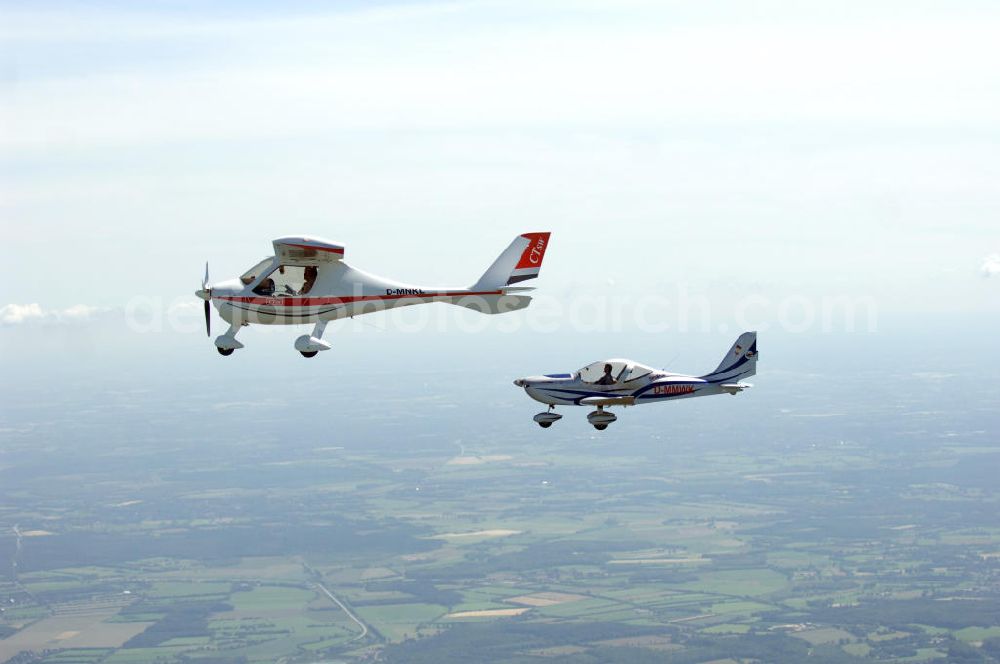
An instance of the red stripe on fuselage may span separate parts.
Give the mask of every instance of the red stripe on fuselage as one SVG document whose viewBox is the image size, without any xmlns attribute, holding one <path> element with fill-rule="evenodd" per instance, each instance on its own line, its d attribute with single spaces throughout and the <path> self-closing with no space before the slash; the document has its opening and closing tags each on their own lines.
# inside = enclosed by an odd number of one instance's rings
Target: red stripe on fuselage
<svg viewBox="0 0 1000 664">
<path fill-rule="evenodd" d="M 419 294 L 359 296 L 297 298 L 293 297 L 269 297 L 253 296 L 249 297 L 233 296 L 218 296 L 212 299 L 264 306 L 304 307 L 337 304 L 346 304 L 367 301 L 383 301 L 410 298 L 423 299 L 439 297 L 452 297 L 490 295 L 501 295 L 503 291 L 497 291 L 471 292 L 458 291 L 452 292 L 435 292 Z"/>
<path fill-rule="evenodd" d="M 313 246 L 309 245 L 297 244 L 286 244 L 285 246 L 325 252 L 331 253 L 335 253 L 340 255 L 344 255 L 344 249 L 340 248 L 334 248 Z"/>
</svg>

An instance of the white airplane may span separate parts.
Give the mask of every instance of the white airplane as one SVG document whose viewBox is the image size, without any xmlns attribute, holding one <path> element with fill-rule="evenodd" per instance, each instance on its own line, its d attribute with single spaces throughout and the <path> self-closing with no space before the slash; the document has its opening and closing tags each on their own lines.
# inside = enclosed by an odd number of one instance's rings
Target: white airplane
<svg viewBox="0 0 1000 664">
<path fill-rule="evenodd" d="M 219 354 L 226 356 L 245 346 L 235 338 L 241 327 L 251 324 L 285 325 L 315 323 L 312 333 L 298 337 L 293 346 L 306 358 L 332 347 L 321 338 L 329 321 L 410 305 L 441 302 L 462 306 L 487 314 L 503 313 L 527 307 L 532 299 L 519 293 L 535 290 L 512 285 L 537 277 L 549 242 L 550 232 L 537 232 L 519 235 L 472 286 L 463 288 L 440 288 L 420 287 L 384 279 L 354 268 L 344 261 L 344 245 L 310 236 L 289 236 L 273 240 L 275 255 L 264 259 L 237 278 L 210 285 L 207 262 L 201 289 L 195 294 L 204 300 L 207 334 L 211 336 L 210 303 L 214 303 L 221 317 L 230 323 L 229 330 L 214 341 Z"/>
<path fill-rule="evenodd" d="M 593 363 L 573 374 L 554 374 L 521 378 L 514 381 L 515 385 L 523 388 L 530 397 L 549 406 L 548 411 L 536 414 L 533 419 L 543 428 L 548 428 L 563 416 L 552 411 L 556 405 L 569 405 L 597 407 L 586 418 L 598 431 L 604 429 L 618 418 L 603 408 L 613 406 L 630 406 L 693 397 L 721 394 L 736 394 L 753 386 L 739 379 L 755 375 L 757 359 L 756 332 L 744 332 L 736 341 L 717 368 L 709 374 L 698 377 L 661 371 L 626 359 L 611 359 Z"/>
</svg>

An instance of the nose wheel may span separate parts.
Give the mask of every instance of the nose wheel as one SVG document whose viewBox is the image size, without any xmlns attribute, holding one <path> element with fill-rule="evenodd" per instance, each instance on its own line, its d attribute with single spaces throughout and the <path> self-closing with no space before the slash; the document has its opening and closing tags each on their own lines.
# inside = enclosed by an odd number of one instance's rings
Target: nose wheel
<svg viewBox="0 0 1000 664">
<path fill-rule="evenodd" d="M 306 358 L 311 358 L 317 355 L 319 351 L 300 351 L 301 355 Z"/>
<path fill-rule="evenodd" d="M 236 339 L 236 335 L 240 329 L 241 325 L 237 323 L 232 323 L 226 333 L 216 338 L 214 342 L 216 348 L 219 354 L 223 356 L 230 356 L 235 350 L 243 348 L 243 344 Z"/>
</svg>

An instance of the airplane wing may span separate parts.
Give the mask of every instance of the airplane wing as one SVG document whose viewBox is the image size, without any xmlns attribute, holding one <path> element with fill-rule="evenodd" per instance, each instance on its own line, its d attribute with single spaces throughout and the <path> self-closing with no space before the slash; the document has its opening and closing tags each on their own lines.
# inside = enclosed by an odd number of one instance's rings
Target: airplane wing
<svg viewBox="0 0 1000 664">
<path fill-rule="evenodd" d="M 317 265 L 342 260 L 344 256 L 344 245 L 317 237 L 295 236 L 287 236 L 273 240 L 273 244 L 276 256 L 282 261 L 288 261 L 295 264 L 310 265 Z"/>
<path fill-rule="evenodd" d="M 752 388 L 754 385 L 747 383 L 731 383 L 729 384 L 721 384 L 720 387 L 724 392 L 734 395 L 746 389 Z"/>
<path fill-rule="evenodd" d="M 578 402 L 582 405 L 593 406 L 616 406 L 614 405 L 630 406 L 635 404 L 635 396 L 621 396 L 619 397 L 585 397 Z"/>
</svg>

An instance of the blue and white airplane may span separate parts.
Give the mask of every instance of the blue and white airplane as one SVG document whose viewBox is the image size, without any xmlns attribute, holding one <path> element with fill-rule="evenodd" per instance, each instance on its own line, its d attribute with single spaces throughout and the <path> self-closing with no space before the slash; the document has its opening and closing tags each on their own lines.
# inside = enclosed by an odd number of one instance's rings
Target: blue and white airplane
<svg viewBox="0 0 1000 664">
<path fill-rule="evenodd" d="M 549 405 L 548 411 L 536 414 L 533 419 L 543 428 L 548 428 L 563 416 L 552 411 L 556 405 L 569 405 L 597 407 L 587 417 L 589 423 L 601 431 L 618 418 L 603 408 L 614 406 L 629 406 L 720 394 L 736 394 L 753 386 L 739 380 L 756 374 L 757 358 L 757 332 L 744 332 L 736 341 L 716 369 L 711 373 L 698 377 L 657 370 L 627 359 L 611 359 L 593 363 L 572 374 L 554 374 L 521 378 L 514 381 L 515 385 L 524 389 L 531 398 Z"/>
</svg>

